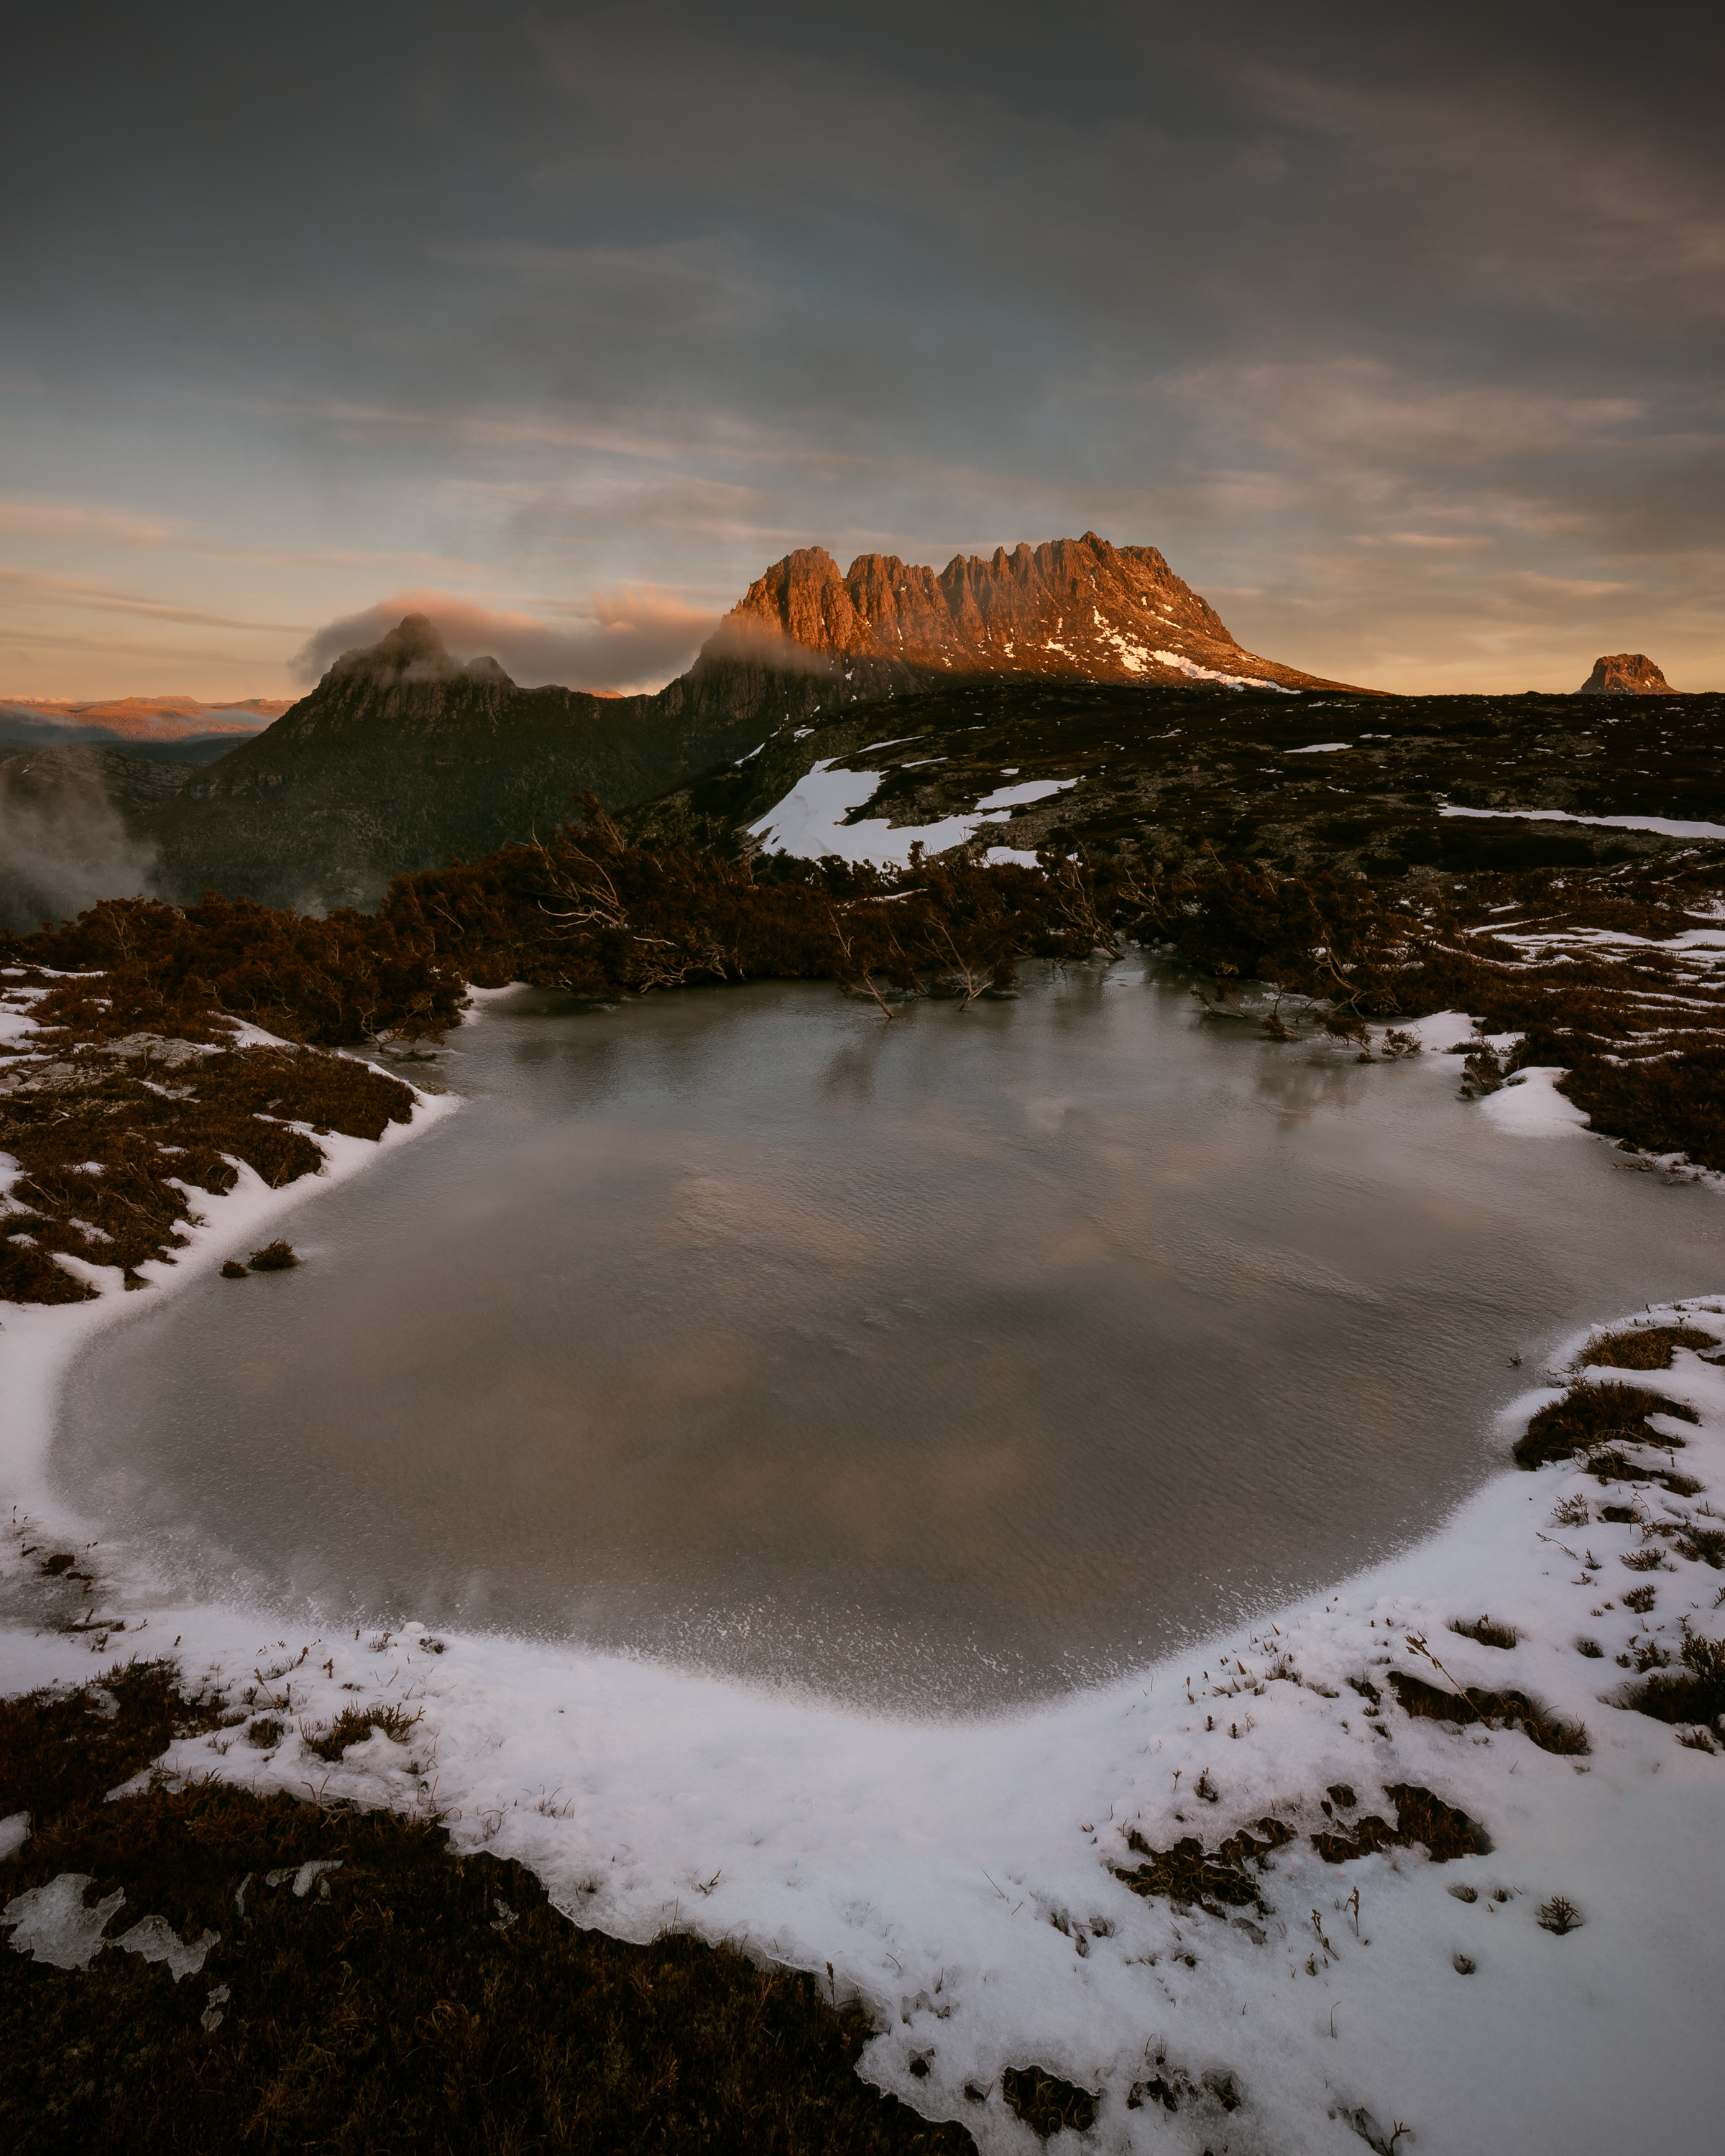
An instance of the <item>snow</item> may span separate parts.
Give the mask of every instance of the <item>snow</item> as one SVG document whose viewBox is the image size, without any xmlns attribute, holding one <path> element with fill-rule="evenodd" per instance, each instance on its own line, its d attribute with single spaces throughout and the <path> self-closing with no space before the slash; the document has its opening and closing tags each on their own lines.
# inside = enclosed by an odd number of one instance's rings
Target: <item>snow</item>
<svg viewBox="0 0 1725 2156">
<path fill-rule="evenodd" d="M 1235 688 L 1268 688 L 1286 695 L 1296 695 L 1299 692 L 1264 678 L 1234 675 L 1207 668 L 1181 654 L 1158 649 L 1149 654 L 1154 660 L 1195 679 L 1208 680 Z"/>
<path fill-rule="evenodd" d="M 922 826 L 894 826 L 884 819 L 867 819 L 849 824 L 843 819 L 870 799 L 886 774 L 838 768 L 834 759 L 819 762 L 776 806 L 747 828 L 764 847 L 808 859 L 834 854 L 849 862 L 906 862 L 912 844 L 920 842 L 929 855 L 965 844 L 991 814 L 1019 803 L 1048 798 L 1079 783 L 1078 778 L 1032 780 L 997 788 L 968 811 Z"/>
<path fill-rule="evenodd" d="M 220 1942 L 220 1933 L 202 1931 L 196 1941 L 183 1941 L 161 1915 L 149 1915 L 109 1943 L 121 1950 L 138 1953 L 146 1963 L 166 1962 L 175 1983 L 201 1969 L 212 1948 Z"/>
<path fill-rule="evenodd" d="M 10 1900 L 0 1914 L 0 1930 L 8 1930 L 13 1950 L 33 1955 L 36 1960 L 64 1969 L 86 1969 L 104 1948 L 103 1931 L 126 1897 L 121 1889 L 86 1908 L 84 1891 L 95 1883 L 91 1876 L 67 1873 Z"/>
<path fill-rule="evenodd" d="M 1489 809 L 1445 805 L 1439 809 L 1440 816 L 1472 818 L 1511 818 L 1521 820 L 1548 821 L 1652 833 L 1676 838 L 1725 839 L 1725 824 L 1652 816 L 1589 816 L 1562 810 L 1510 808 Z"/>
<path fill-rule="evenodd" d="M 1564 1467 L 1498 1476 L 1435 1537 L 1323 1596 L 1271 1613 L 1115 1684 L 1014 1717 L 961 1723 L 878 1720 L 786 1692 L 757 1692 L 653 1664 L 502 1639 L 445 1635 L 435 1656 L 416 1626 L 387 1641 L 318 1639 L 258 1662 L 268 1614 L 210 1607 L 151 1614 L 182 1635 L 189 1664 L 241 1683 L 313 1649 L 290 1682 L 295 1720 L 326 1720 L 357 1697 L 401 1697 L 425 1711 L 418 1762 L 350 1757 L 328 1775 L 326 1796 L 441 1808 L 460 1847 L 521 1858 L 578 1921 L 641 1939 L 674 1921 L 835 1979 L 871 2002 L 886 2028 L 865 2071 L 923 2109 L 964 2118 L 989 2150 L 1033 2146 L 999 2103 L 968 2104 L 962 2089 L 1029 2060 L 1106 2094 L 1091 2146 L 1124 2150 L 1143 2121 L 1125 2102 L 1161 2046 L 1168 2072 L 1233 2071 L 1245 2094 L 1236 2145 L 1335 2150 L 1328 2113 L 1340 2107 L 1413 2125 L 1420 2152 L 1602 2150 L 1640 2144 L 1655 2102 L 1661 2149 L 1700 2153 L 1716 2146 L 1711 2082 L 1725 1762 L 1680 1746 L 1671 1727 L 1600 1703 L 1621 1679 L 1611 1660 L 1636 1625 L 1709 1628 L 1713 1575 L 1669 1553 L 1645 1621 L 1622 1611 L 1620 1559 L 1640 1543 L 1634 1527 L 1554 1527 L 1553 1503 L 1599 1486 Z M 1209 1845 L 1275 1808 L 1301 1835 L 1262 1879 L 1271 1913 L 1246 1926 L 1137 1898 L 1112 1876 L 1130 1824 L 1156 1849 L 1194 1832 Z M 1384 1783 L 1427 1786 L 1486 1825 L 1494 1852 L 1440 1866 L 1408 1850 L 1327 1866 L 1307 1845 L 1329 1784 L 1351 1784 L 1363 1810 L 1394 1816 Z M 1459 1683 L 1514 1684 L 1588 1725 L 1594 1748 L 1584 1760 L 1539 1752 L 1523 1735 L 1407 1719 L 1382 1677 L 1390 1661 L 1433 1676 L 1407 1639 L 1424 1638 Z M 1702 1411 L 1682 1464 L 1717 1493 L 1725 1471 L 1725 1375 L 1680 1350 L 1676 1368 L 1645 1380 Z M 298 1792 L 312 1764 L 296 1733 L 269 1757 L 217 1737 L 177 1745 L 172 1767 Z M 62 1638 L 8 1641 L 16 1682 L 80 1676 L 89 1656 Z M 1507 1654 L 1445 1630 L 1485 1610 L 1523 1635 Z M 1560 1939 L 1539 1927 L 1537 1908 L 1556 1893 L 1579 1905 L 1584 1927 Z M 1158 2126 L 1171 2148 L 1216 2128 L 1197 2102 Z M 1543 1384 L 1524 1394 L 1502 1435 L 1553 1393 Z M 1368 1717 L 1353 1676 L 1377 1683 L 1384 1710 Z M 1205 1772 L 1220 1794 L 1213 1804 L 1183 1795 Z M 1598 1638 L 1602 1660 L 1577 1655 L 1578 1633 Z M 1358 1934 L 1342 1902 L 1358 1887 Z"/>
<path fill-rule="evenodd" d="M 1662 1423 L 1703 1495 L 1681 1501 L 1650 1483 L 1608 1491 L 1572 1464 L 1516 1471 L 1507 1449 L 1588 1337 L 1576 1333 L 1499 1421 L 1506 1464 L 1434 1534 L 1322 1594 L 1264 1611 L 1120 1680 L 1018 1713 L 958 1722 L 875 1717 L 788 1689 L 756 1690 L 648 1661 L 480 1633 L 300 1638 L 262 1607 L 168 1604 L 123 1548 L 103 1549 L 103 1572 L 135 1635 L 177 1640 L 188 1673 L 242 1689 L 257 1671 L 289 1697 L 283 1742 L 266 1753 L 221 1731 L 175 1744 L 169 1770 L 302 1794 L 314 1769 L 326 1799 L 436 1809 L 459 1847 L 521 1859 L 574 1919 L 640 1940 L 673 1923 L 814 1972 L 870 2003 L 881 2030 L 861 2070 L 927 2113 L 963 2118 L 984 2150 L 1026 2156 L 1039 2145 L 1001 2103 L 1002 2067 L 1033 2062 L 1102 2094 L 1086 2148 L 1259 2150 L 1343 2153 L 1406 2123 L 1417 2156 L 1568 2156 L 1653 2144 L 1666 2156 L 1709 2156 L 1717 2145 L 1717 1943 L 1725 1918 L 1725 1759 L 1615 1704 L 1631 1637 L 1677 1645 L 1682 1626 L 1718 1637 L 1717 1575 L 1638 1526 L 1599 1519 L 1601 1498 L 1633 1498 L 1653 1526 L 1725 1495 L 1725 1372 L 1681 1349 L 1670 1372 L 1608 1373 L 1691 1405 L 1700 1424 Z M 0 1341 L 5 1496 L 36 1507 L 55 1383 L 94 1323 L 150 1299 L 111 1296 L 100 1305 L 7 1312 Z M 1215 1917 L 1127 1892 L 1127 1827 L 1159 1851 L 1192 1834 L 1209 1847 L 1272 1812 L 1298 1832 L 1260 1880 L 1268 1909 Z M 1310 1845 L 1331 1785 L 1349 1784 L 1363 1812 L 1395 1816 L 1387 1783 L 1425 1786 L 1486 1825 L 1492 1853 L 1438 1866 L 1415 1847 L 1327 1865 Z M 1391 1665 L 1442 1681 L 1418 1640 L 1456 1684 L 1519 1687 L 1589 1732 L 1585 1758 L 1549 1754 L 1518 1732 L 1409 1718 L 1384 1679 Z M 67 1874 L 5 1910 L 13 1945 L 84 1967 L 121 1897 L 83 1910 L 83 1880 Z M 387 1698 L 423 1710 L 410 1746 L 368 1742 L 327 1769 L 299 1734 L 356 1702 Z M 311 1184 L 209 1200 L 181 1278 L 280 1220 Z M 80 1638 L 15 1629 L 0 1635 L 0 1658 L 13 1686 L 89 1680 L 91 1651 Z M 1480 1105 L 1532 1137 L 1579 1137 L 1542 1070 Z M 1451 1012 L 1420 1022 L 1428 1082 L 1452 1084 L 1469 1020 Z M 1486 1612 L 1521 1635 L 1506 1652 L 1446 1629 Z M 1645 1315 L 1725 1334 L 1717 1297 Z M 1128 2107 L 1130 2092 L 1157 2074 L 1182 2095 L 1178 2113 Z M 1557 1894 L 1578 1905 L 1581 1928 L 1555 1937 L 1537 1912 Z M 331 1174 L 378 1156 L 364 1141 L 331 1142 Z M 1243 2099 L 1225 2118 L 1203 2082 L 1227 2072 Z M 1643 1617 L 1622 1606 L 1631 1580 L 1657 1596 Z M 454 1103 L 420 1102 L 414 1131 Z M 1623 1567 L 1656 1548 L 1657 1570 Z"/>
<path fill-rule="evenodd" d="M 1350 742 L 1337 741 L 1312 744 L 1287 751 L 1288 754 L 1326 753 L 1347 750 L 1353 745 Z"/>
<path fill-rule="evenodd" d="M 1510 1077 L 1501 1090 L 1484 1096 L 1478 1105 L 1484 1116 L 1501 1127 L 1525 1136 L 1550 1136 L 1586 1125 L 1586 1113 L 1556 1090 L 1557 1081 L 1567 1074 L 1563 1067 L 1525 1066 Z"/>
</svg>

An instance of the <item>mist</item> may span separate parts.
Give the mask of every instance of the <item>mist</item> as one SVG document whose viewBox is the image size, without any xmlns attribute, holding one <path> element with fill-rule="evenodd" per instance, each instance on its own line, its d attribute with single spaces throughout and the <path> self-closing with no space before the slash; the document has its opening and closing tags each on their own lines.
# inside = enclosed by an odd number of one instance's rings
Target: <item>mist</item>
<svg viewBox="0 0 1725 2156">
<path fill-rule="evenodd" d="M 85 747 L 26 752 L 0 762 L 0 924 L 16 932 L 28 932 L 48 922 L 69 918 L 106 898 L 154 895 L 157 850 L 130 829 L 106 765 L 126 761 L 100 750 Z M 157 790 L 171 792 L 178 775 L 170 773 Z M 152 782 L 157 774 L 147 767 L 139 767 Z"/>
</svg>

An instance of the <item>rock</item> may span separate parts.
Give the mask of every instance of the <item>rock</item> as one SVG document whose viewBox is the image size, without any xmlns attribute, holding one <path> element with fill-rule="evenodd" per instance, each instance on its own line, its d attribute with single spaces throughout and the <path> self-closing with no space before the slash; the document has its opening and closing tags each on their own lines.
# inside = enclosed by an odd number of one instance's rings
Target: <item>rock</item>
<svg viewBox="0 0 1725 2156">
<path fill-rule="evenodd" d="M 1644 654 L 1624 653 L 1599 657 L 1589 676 L 1578 693 L 1588 695 L 1675 695 L 1658 666 Z"/>
</svg>

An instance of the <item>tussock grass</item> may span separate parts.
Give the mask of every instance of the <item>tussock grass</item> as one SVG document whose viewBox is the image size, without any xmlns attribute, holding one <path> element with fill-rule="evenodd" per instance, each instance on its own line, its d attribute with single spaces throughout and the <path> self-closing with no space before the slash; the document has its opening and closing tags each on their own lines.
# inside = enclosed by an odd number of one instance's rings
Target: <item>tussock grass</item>
<svg viewBox="0 0 1725 2156">
<path fill-rule="evenodd" d="M 1391 1668 L 1385 1674 L 1399 1704 L 1410 1717 L 1435 1719 L 1457 1724 L 1518 1728 L 1540 1749 L 1562 1755 L 1584 1755 L 1591 1748 L 1584 1726 L 1563 1721 L 1520 1691 L 1469 1686 L 1460 1691 L 1445 1691 L 1408 1672 Z"/>
<path fill-rule="evenodd" d="M 349 1746 L 367 1741 L 375 1730 L 395 1743 L 404 1743 L 413 1728 L 421 1721 L 423 1710 L 409 1713 L 393 1705 L 364 1708 L 351 1707 L 343 1710 L 328 1730 L 308 1732 L 302 1727 L 300 1734 L 309 1750 L 328 1763 L 339 1763 Z"/>
<path fill-rule="evenodd" d="M 1065 2128 L 1086 2133 L 1094 2122 L 1100 2096 L 1034 2066 L 1006 2069 L 1000 2078 L 1003 2097 L 1009 2108 L 1040 2138 L 1045 2139 Z"/>
<path fill-rule="evenodd" d="M 1393 1828 L 1378 1814 L 1366 1814 L 1342 1830 L 1313 1835 L 1312 1845 L 1326 1861 L 1337 1864 L 1389 1847 L 1424 1844 L 1434 1862 L 1443 1863 L 1466 1856 L 1488 1854 L 1492 1845 L 1484 1827 L 1420 1784 L 1385 1784 L 1385 1794 L 1397 1807 L 1397 1824 Z"/>
<path fill-rule="evenodd" d="M 1589 1342 L 1577 1359 L 1577 1367 L 1599 1366 L 1640 1370 L 1666 1369 L 1672 1368 L 1674 1350 L 1680 1348 L 1698 1350 L 1719 1345 L 1717 1337 L 1690 1326 L 1645 1326 L 1601 1333 Z"/>
<path fill-rule="evenodd" d="M 1725 1713 L 1725 1643 L 1686 1634 L 1680 1651 L 1681 1673 L 1649 1675 L 1646 1682 L 1629 1691 L 1625 1702 L 1637 1711 L 1669 1723 L 1716 1724 Z"/>
<path fill-rule="evenodd" d="M 1700 1417 L 1690 1407 L 1641 1387 L 1604 1382 L 1573 1385 L 1563 1399 L 1538 1410 L 1512 1450 L 1517 1465 L 1527 1470 L 1609 1444 L 1649 1445 L 1668 1450 L 1681 1446 L 1682 1441 L 1653 1431 L 1646 1418 L 1656 1412 L 1693 1424 Z M 1639 1470 L 1619 1479 L 1651 1479 L 1651 1471 Z"/>
<path fill-rule="evenodd" d="M 1267 1815 L 1256 1822 L 1256 1834 L 1244 1830 L 1224 1840 L 1214 1852 L 1207 1853 L 1198 1837 L 1185 1837 L 1167 1851 L 1155 1851 L 1135 1828 L 1126 1832 L 1128 1847 L 1146 1860 L 1131 1871 L 1116 1866 L 1116 1877 L 1141 1897 L 1163 1896 L 1179 1906 L 1195 1906 L 1219 1917 L 1226 1907 L 1265 1907 L 1258 1881 L 1270 1852 L 1294 1839 L 1293 1830 L 1280 1820 Z"/>
</svg>

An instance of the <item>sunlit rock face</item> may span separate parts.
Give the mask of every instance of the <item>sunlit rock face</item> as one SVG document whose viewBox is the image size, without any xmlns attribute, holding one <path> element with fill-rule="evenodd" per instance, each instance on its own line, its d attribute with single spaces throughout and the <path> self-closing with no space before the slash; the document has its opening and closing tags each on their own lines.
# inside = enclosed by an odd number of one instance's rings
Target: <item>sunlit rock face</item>
<svg viewBox="0 0 1725 2156">
<path fill-rule="evenodd" d="M 1579 693 L 1610 695 L 1675 695 L 1658 665 L 1644 654 L 1625 653 L 1599 657 Z"/>
<path fill-rule="evenodd" d="M 1191 589 L 1154 547 L 1117 547 L 1091 531 L 1081 537 L 954 559 L 941 572 L 881 554 L 860 555 L 845 572 L 824 547 L 798 550 L 770 567 L 726 619 L 714 644 L 774 637 L 908 688 L 915 678 L 950 674 L 1073 675 L 1095 680 L 1250 681 L 1291 687 L 1337 685 L 1245 651 L 1207 601 Z"/>
</svg>

